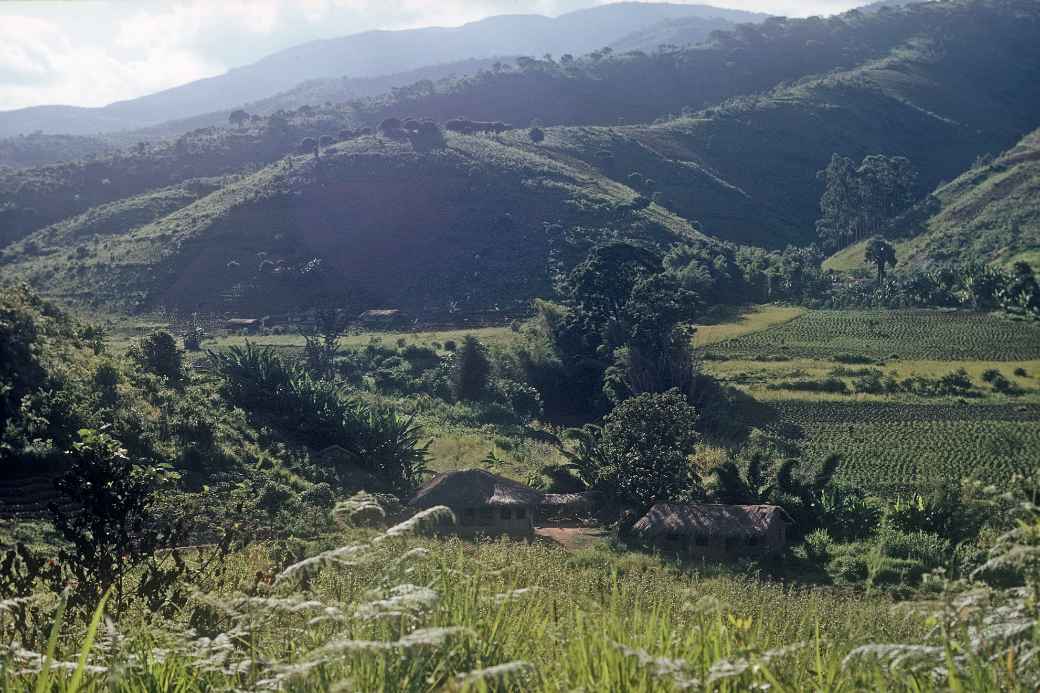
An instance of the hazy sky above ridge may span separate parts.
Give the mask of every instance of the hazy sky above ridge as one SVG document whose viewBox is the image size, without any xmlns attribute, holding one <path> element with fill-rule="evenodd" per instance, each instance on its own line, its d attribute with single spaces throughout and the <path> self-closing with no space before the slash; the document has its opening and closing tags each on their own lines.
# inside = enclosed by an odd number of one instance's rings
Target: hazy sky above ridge
<svg viewBox="0 0 1040 693">
<path fill-rule="evenodd" d="M 426 26 L 454 26 L 496 14 L 529 13 L 554 15 L 607 2 L 597 0 L 325 0 L 0 0 L 0 110 L 45 104 L 96 106 L 147 94 L 204 77 L 220 74 L 236 66 L 250 63 L 270 53 L 309 40 L 335 37 L 372 29 L 399 29 Z M 862 3 L 851 0 L 723 0 L 702 2 L 696 3 L 794 16 L 840 12 Z"/>
</svg>

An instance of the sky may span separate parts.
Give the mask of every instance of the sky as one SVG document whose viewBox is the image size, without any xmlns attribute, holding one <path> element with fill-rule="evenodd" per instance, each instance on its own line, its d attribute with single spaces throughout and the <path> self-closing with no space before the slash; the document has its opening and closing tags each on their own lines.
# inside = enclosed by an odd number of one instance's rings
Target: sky
<svg viewBox="0 0 1040 693">
<path fill-rule="evenodd" d="M 584 7 L 606 4 L 607 0 L 0 0 L 0 110 L 47 104 L 98 106 L 151 93 L 197 79 L 222 73 L 235 66 L 247 64 L 280 49 L 311 40 L 341 36 L 372 29 L 399 29 L 426 26 L 454 26 L 496 14 L 533 13 L 553 16 Z M 793 16 L 836 13 L 863 3 L 853 0 L 699 0 L 705 4 Z"/>
</svg>

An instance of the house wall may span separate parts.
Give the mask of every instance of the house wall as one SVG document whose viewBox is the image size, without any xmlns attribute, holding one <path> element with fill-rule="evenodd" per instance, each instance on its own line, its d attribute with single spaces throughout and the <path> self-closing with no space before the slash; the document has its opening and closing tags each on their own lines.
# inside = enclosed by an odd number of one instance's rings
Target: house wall
<svg viewBox="0 0 1040 693">
<path fill-rule="evenodd" d="M 470 507 L 451 507 L 457 519 L 455 530 L 458 534 L 469 535 L 485 534 L 490 536 L 503 534 L 516 535 L 528 535 L 533 533 L 534 506 L 492 506 L 485 505 Z"/>
<path fill-rule="evenodd" d="M 697 535 L 677 534 L 660 534 L 654 540 L 654 545 L 663 552 L 684 555 L 695 558 L 705 558 L 713 560 L 727 560 L 744 556 L 764 556 L 779 552 L 785 544 L 785 529 L 782 523 L 775 523 L 767 532 L 749 539 L 741 537 L 718 534 Z"/>
</svg>

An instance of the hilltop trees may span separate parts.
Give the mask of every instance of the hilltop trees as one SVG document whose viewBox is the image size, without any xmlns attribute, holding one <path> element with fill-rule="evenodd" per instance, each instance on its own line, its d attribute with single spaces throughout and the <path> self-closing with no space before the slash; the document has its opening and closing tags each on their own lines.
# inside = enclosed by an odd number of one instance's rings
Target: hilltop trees
<svg viewBox="0 0 1040 693">
<path fill-rule="evenodd" d="M 307 137 L 302 140 L 299 145 L 298 150 L 301 154 L 313 153 L 315 158 L 319 158 L 319 141 L 312 137 Z"/>
<path fill-rule="evenodd" d="M 894 267 L 897 263 L 896 253 L 894 247 L 882 238 L 873 236 L 867 244 L 865 250 L 865 260 L 870 263 L 875 265 L 877 269 L 878 282 L 882 283 L 885 278 L 886 267 Z"/>
<path fill-rule="evenodd" d="M 228 122 L 239 128 L 243 127 L 243 124 L 249 121 L 252 116 L 244 110 L 240 109 L 236 109 L 229 114 Z"/>
<path fill-rule="evenodd" d="M 817 232 L 825 248 L 837 249 L 859 241 L 868 236 L 881 234 L 886 224 L 913 205 L 917 175 L 909 160 L 903 157 L 887 157 L 883 155 L 872 155 L 865 157 L 858 168 L 849 158 L 834 154 L 827 168 L 816 175 L 826 185 L 820 201 L 821 218 L 817 221 Z"/>
</svg>

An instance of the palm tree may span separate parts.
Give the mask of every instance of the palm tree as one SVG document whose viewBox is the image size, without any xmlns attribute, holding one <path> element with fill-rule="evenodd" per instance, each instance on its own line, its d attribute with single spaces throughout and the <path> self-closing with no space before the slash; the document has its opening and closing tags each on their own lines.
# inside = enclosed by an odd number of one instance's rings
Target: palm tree
<svg viewBox="0 0 1040 693">
<path fill-rule="evenodd" d="M 884 282 L 886 267 L 890 266 L 894 267 L 897 263 L 896 253 L 893 246 L 880 237 L 873 237 L 868 242 L 865 249 L 865 260 L 877 266 L 878 276 L 878 283 Z"/>
</svg>

